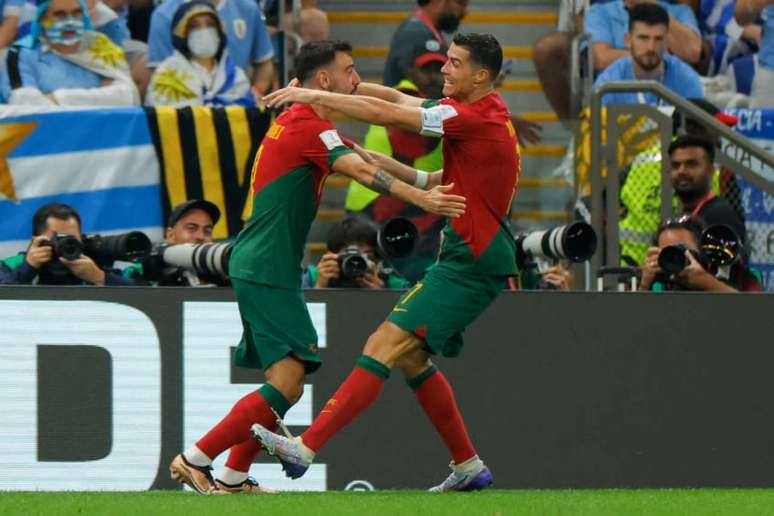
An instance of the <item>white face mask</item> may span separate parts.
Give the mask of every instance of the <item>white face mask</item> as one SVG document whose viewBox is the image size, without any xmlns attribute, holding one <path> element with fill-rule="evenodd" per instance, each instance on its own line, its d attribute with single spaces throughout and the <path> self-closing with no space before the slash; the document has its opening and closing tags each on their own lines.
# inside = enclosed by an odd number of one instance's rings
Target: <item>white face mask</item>
<svg viewBox="0 0 774 516">
<path fill-rule="evenodd" d="M 194 56 L 205 59 L 211 58 L 215 56 L 218 50 L 220 43 L 220 37 L 216 28 L 212 27 L 195 28 L 189 32 L 187 38 L 187 44 L 190 51 Z"/>
</svg>

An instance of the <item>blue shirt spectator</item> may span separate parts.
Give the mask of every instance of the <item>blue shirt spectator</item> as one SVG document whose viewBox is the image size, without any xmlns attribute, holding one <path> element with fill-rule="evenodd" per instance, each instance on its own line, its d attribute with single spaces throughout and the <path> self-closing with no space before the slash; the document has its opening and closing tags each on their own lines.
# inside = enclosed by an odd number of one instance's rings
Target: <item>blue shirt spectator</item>
<svg viewBox="0 0 774 516">
<path fill-rule="evenodd" d="M 667 54 L 663 59 L 664 67 L 662 77 L 657 80 L 676 93 L 686 98 L 705 98 L 698 73 L 678 58 Z M 638 80 L 634 73 L 633 58 L 629 56 L 620 59 L 609 66 L 595 81 L 595 87 L 610 81 L 627 81 Z M 606 93 L 602 98 L 602 105 L 615 104 L 642 104 L 659 105 L 659 98 L 652 94 L 631 92 L 632 93 Z"/>
<path fill-rule="evenodd" d="M 584 18 L 584 32 L 591 34 L 596 71 L 602 70 L 618 58 L 624 55 L 621 50 L 625 51 L 626 47 L 624 36 L 628 29 L 629 23 L 629 8 L 646 3 L 639 0 L 615 0 L 591 5 Z M 670 16 L 670 29 L 674 34 L 675 44 L 670 46 L 670 51 L 691 64 L 698 62 L 701 56 L 701 38 L 698 23 L 694 14 L 690 7 L 682 4 L 672 4 L 661 1 L 657 4 L 662 6 Z M 598 43 L 618 51 L 605 57 L 600 56 Z"/>
<path fill-rule="evenodd" d="M 253 0 L 221 0 L 216 7 L 226 29 L 228 50 L 236 65 L 247 72 L 252 64 L 269 62 L 274 54 L 270 37 L 257 3 Z M 148 65 L 154 68 L 173 52 L 171 36 L 171 20 L 183 0 L 166 0 L 157 7 L 152 14 L 148 44 Z"/>
<path fill-rule="evenodd" d="M 726 0 L 700 0 L 699 15 L 702 31 L 712 44 L 712 58 L 706 75 L 710 76 L 725 73 L 732 61 L 741 56 L 745 56 L 757 51 L 757 46 L 760 41 L 761 31 L 760 25 L 752 23 L 741 26 L 734 17 L 735 2 Z"/>
<path fill-rule="evenodd" d="M 104 34 L 116 44 L 122 46 L 125 40 L 130 37 L 129 31 L 126 24 L 126 20 L 121 18 L 109 7 L 99 0 L 95 2 L 86 2 L 89 9 L 89 16 L 93 29 L 98 32 Z M 37 4 L 36 0 L 20 0 L 11 0 L 18 1 L 22 5 L 19 25 L 16 37 L 20 39 L 25 37 L 30 34 L 32 23 L 36 17 Z"/>
<path fill-rule="evenodd" d="M 29 105 L 113 106 L 139 104 L 139 97 L 125 60 L 123 51 L 104 35 L 92 30 L 86 11 L 85 3 L 74 0 L 52 0 L 42 2 L 38 7 L 38 17 L 33 23 L 29 35 L 15 44 L 9 51 L 0 78 L 0 94 L 5 101 L 12 104 Z M 69 13 L 66 18 L 57 17 L 60 12 Z"/>
<path fill-rule="evenodd" d="M 624 41 L 624 34 L 628 31 L 629 13 L 624 4 L 624 0 L 617 0 L 601 3 L 596 3 L 591 6 L 584 19 L 584 31 L 590 34 L 593 42 L 605 42 L 616 48 L 626 48 Z M 665 8 L 671 17 L 688 26 L 700 35 L 700 32 L 697 21 L 690 7 L 682 4 L 671 4 L 664 2 L 657 2 Z"/>
</svg>

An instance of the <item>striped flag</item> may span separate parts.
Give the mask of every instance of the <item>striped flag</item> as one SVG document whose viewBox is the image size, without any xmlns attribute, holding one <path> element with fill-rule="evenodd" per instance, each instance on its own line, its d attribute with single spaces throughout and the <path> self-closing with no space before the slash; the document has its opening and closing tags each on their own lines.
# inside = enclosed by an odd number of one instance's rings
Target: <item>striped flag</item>
<svg viewBox="0 0 774 516">
<path fill-rule="evenodd" d="M 159 158 L 163 193 L 162 204 L 165 220 L 173 207 L 187 199 L 204 198 L 220 208 L 222 215 L 213 232 L 213 238 L 221 239 L 235 236 L 243 226 L 242 213 L 249 190 L 250 171 L 254 155 L 270 123 L 270 113 L 235 106 L 224 108 L 191 107 L 178 109 L 167 107 L 147 108 L 148 123 Z"/>
<path fill-rule="evenodd" d="M 158 162 L 144 111 L 134 108 L 74 111 L 47 109 L 29 113 L 30 109 L 4 107 L 0 112 L 0 236 L 0 258 L 25 250 L 32 236 L 32 216 L 39 207 L 50 202 L 66 203 L 77 209 L 81 216 L 85 233 L 114 233 L 137 229 L 145 231 L 153 238 L 161 238 L 162 220 Z"/>
<path fill-rule="evenodd" d="M 0 112 L 0 258 L 25 250 L 32 235 L 31 220 L 35 211 L 48 202 L 60 202 L 72 205 L 81 215 L 84 232 L 108 234 L 136 230 L 145 231 L 154 241 L 162 238 L 164 225 L 172 207 L 188 199 L 203 198 L 217 204 L 223 215 L 214 231 L 215 238 L 234 237 L 242 227 L 241 216 L 249 188 L 249 172 L 254 154 L 270 122 L 270 113 L 236 107 L 211 109 L 201 107 L 177 109 L 173 108 L 68 109 L 3 106 Z"/>
</svg>

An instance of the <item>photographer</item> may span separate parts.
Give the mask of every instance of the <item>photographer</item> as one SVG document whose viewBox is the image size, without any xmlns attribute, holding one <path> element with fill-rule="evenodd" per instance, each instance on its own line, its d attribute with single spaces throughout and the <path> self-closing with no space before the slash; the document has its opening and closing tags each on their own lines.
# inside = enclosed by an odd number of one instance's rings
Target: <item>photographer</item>
<svg viewBox="0 0 774 516">
<path fill-rule="evenodd" d="M 33 216 L 33 237 L 27 251 L 1 260 L 9 272 L 0 276 L 0 281 L 4 284 L 78 285 L 94 285 L 98 286 L 111 285 L 138 285 L 135 281 L 123 277 L 115 271 L 102 269 L 91 257 L 81 253 L 77 258 L 69 259 L 60 256 L 57 250 L 66 246 L 67 237 L 72 237 L 79 242 L 83 242 L 80 217 L 75 209 L 65 204 L 49 203 L 38 209 Z M 57 244 L 65 241 L 65 245 Z"/>
<path fill-rule="evenodd" d="M 328 251 L 322 257 L 317 266 L 309 266 L 304 273 L 302 279 L 302 288 L 368 288 L 372 289 L 395 288 L 405 288 L 409 286 L 407 281 L 383 269 L 378 254 L 377 235 L 378 231 L 374 224 L 362 215 L 349 215 L 329 231 L 327 242 Z M 364 265 L 363 270 L 352 264 L 356 262 Z"/>
<path fill-rule="evenodd" d="M 507 290 L 558 290 L 565 291 L 570 290 L 573 280 L 571 272 L 561 261 L 558 261 L 542 272 L 537 268 L 532 268 L 520 269 L 518 274 L 515 278 L 514 282 L 507 285 Z"/>
<path fill-rule="evenodd" d="M 728 279 L 724 280 L 716 277 L 717 267 L 704 257 L 700 249 L 700 244 L 704 225 L 699 218 L 684 216 L 677 219 L 670 219 L 661 224 L 658 229 L 654 246 L 648 249 L 642 271 L 642 278 L 639 289 L 655 291 L 676 290 L 715 292 L 762 291 L 762 287 L 754 272 L 745 265 L 743 256 L 739 256 L 731 266 Z M 662 251 L 671 245 L 683 250 L 687 264 L 679 273 L 670 275 L 663 270 L 659 262 Z"/>
<path fill-rule="evenodd" d="M 164 244 L 172 245 L 185 244 L 204 244 L 213 242 L 213 228 L 220 218 L 220 210 L 216 205 L 206 200 L 196 199 L 186 201 L 175 207 L 170 215 L 165 232 Z M 211 285 L 212 278 L 199 278 L 194 271 L 164 264 L 160 256 L 156 253 L 139 263 L 132 264 L 123 271 L 125 277 L 140 279 L 163 286 L 190 286 Z M 225 279 L 217 284 L 227 283 Z"/>
</svg>

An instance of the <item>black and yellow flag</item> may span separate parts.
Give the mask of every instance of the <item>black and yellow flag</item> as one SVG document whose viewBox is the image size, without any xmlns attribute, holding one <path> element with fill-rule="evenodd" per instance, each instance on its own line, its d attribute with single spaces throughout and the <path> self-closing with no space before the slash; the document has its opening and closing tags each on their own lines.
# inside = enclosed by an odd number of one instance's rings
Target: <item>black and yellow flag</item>
<svg viewBox="0 0 774 516">
<path fill-rule="evenodd" d="M 243 224 L 241 216 L 249 190 L 250 171 L 255 153 L 271 121 L 271 113 L 254 108 L 246 108 L 234 106 L 223 108 L 211 108 L 197 106 L 182 108 L 164 107 L 146 108 L 149 126 L 161 168 L 162 204 L 165 222 L 173 207 L 189 199 L 206 199 L 219 207 L 222 215 L 213 232 L 213 238 L 220 239 L 236 236 Z"/>
</svg>

